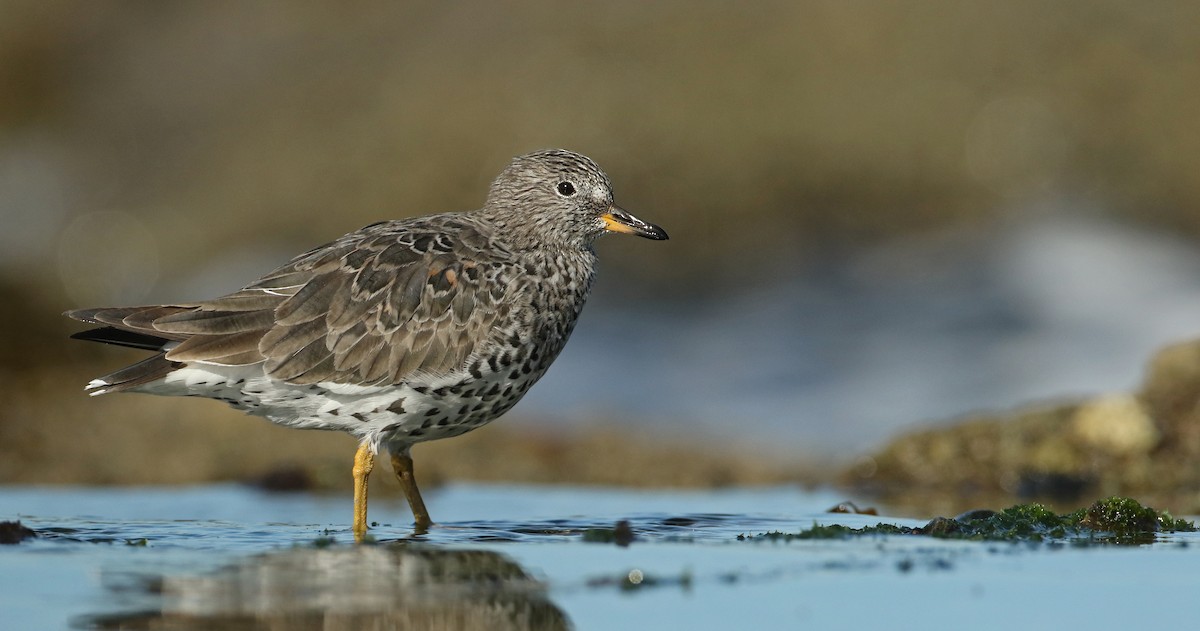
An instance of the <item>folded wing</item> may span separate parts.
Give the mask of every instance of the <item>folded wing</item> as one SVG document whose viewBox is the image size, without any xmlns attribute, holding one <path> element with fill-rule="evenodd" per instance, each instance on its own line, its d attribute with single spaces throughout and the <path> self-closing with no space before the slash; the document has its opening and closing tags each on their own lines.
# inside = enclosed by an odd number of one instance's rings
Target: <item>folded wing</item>
<svg viewBox="0 0 1200 631">
<path fill-rule="evenodd" d="M 483 229 L 462 217 L 436 216 L 415 220 L 375 224 L 302 255 L 240 291 L 213 300 L 176 305 L 69 311 L 68 316 L 106 326 L 76 335 L 80 338 L 164 352 L 167 363 L 200 362 L 232 366 L 262 363 L 268 376 L 302 385 L 326 381 L 364 385 L 399 383 L 416 374 L 439 375 L 465 369 L 470 357 L 493 333 L 493 325 L 513 307 L 510 291 L 516 278 L 510 253 L 490 239 Z"/>
</svg>

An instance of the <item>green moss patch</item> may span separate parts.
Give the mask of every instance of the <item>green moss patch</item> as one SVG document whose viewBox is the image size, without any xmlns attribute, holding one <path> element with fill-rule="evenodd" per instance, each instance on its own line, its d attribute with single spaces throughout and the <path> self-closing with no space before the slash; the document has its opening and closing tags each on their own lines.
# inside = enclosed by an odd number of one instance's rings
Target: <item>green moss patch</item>
<svg viewBox="0 0 1200 631">
<path fill-rule="evenodd" d="M 939 517 L 918 528 L 881 523 L 874 526 L 855 528 L 839 525 L 820 525 L 795 533 L 772 532 L 751 536 L 738 536 L 739 540 L 768 541 L 782 541 L 816 539 L 841 539 L 864 536 L 901 535 L 927 536 L 936 538 L 987 541 L 1040 542 L 1068 542 L 1082 544 L 1113 544 L 1124 545 L 1152 543 L 1159 532 L 1189 532 L 1197 530 L 1192 522 L 1174 518 L 1168 513 L 1143 506 L 1134 499 L 1114 497 L 1098 501 L 1087 508 L 1063 515 L 1056 514 L 1040 504 L 1016 505 L 998 512 L 985 510 L 969 512 L 954 518 Z"/>
</svg>

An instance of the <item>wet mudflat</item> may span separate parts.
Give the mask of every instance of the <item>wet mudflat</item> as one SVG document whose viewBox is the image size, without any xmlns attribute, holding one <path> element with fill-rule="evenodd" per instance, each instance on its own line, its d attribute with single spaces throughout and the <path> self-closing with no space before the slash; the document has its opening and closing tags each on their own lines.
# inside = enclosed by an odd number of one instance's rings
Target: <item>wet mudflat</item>
<svg viewBox="0 0 1200 631">
<path fill-rule="evenodd" d="M 234 485 L 177 488 L 102 489 L 11 487 L 0 489 L 0 520 L 19 520 L 40 536 L 0 550 L 0 605 L 6 628 L 237 629 L 475 628 L 483 629 L 734 628 L 899 628 L 967 624 L 976 629 L 1071 625 L 1101 630 L 1169 624 L 1183 628 L 1192 618 L 1190 603 L 1200 582 L 1200 534 L 1161 533 L 1152 545 L 1100 546 L 1084 542 L 1030 543 L 958 541 L 896 535 L 832 539 L 738 538 L 768 532 L 798 532 L 817 524 L 922 526 L 927 520 L 824 513 L 843 497 L 785 487 L 696 492 L 607 490 L 555 487 L 453 485 L 429 494 L 430 508 L 440 525 L 425 535 L 412 534 L 405 505 L 391 498 L 371 501 L 374 545 L 355 546 L 349 533 L 349 497 L 267 494 Z"/>
</svg>

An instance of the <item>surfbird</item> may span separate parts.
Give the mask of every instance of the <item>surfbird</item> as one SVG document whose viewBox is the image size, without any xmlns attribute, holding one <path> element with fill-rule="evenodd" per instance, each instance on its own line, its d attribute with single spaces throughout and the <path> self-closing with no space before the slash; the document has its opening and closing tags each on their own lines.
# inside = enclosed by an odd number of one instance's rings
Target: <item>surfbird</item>
<svg viewBox="0 0 1200 631">
<path fill-rule="evenodd" d="M 410 447 L 419 442 L 457 436 L 488 423 L 508 411 L 546 371 L 568 341 L 597 271 L 593 242 L 606 232 L 629 234 L 657 240 L 668 239 L 664 229 L 638 219 L 615 204 L 609 178 L 589 157 L 553 148 L 516 157 L 492 183 L 483 207 L 471 212 L 439 214 L 375 223 L 304 253 L 238 291 L 215 299 L 148 306 L 80 309 L 64 314 L 97 327 L 71 337 L 152 351 L 154 356 L 90 382 L 85 389 L 91 395 L 125 392 L 212 398 L 286 427 L 347 431 L 361 441 L 354 459 L 354 536 L 361 541 L 367 528 L 367 481 L 380 450 L 387 451 L 420 531 L 432 525 L 414 477 Z"/>
</svg>

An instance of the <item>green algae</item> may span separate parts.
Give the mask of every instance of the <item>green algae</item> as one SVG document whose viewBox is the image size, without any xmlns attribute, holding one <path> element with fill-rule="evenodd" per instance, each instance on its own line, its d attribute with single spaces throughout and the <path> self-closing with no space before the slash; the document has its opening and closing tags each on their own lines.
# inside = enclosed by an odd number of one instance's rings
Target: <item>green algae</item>
<svg viewBox="0 0 1200 631">
<path fill-rule="evenodd" d="M 1134 500 L 1128 498 L 1114 497 L 1094 503 L 1088 508 L 1071 513 L 1069 517 L 1082 526 L 1096 530 L 1112 532 L 1117 535 L 1135 535 L 1147 532 L 1189 532 L 1197 530 L 1193 523 L 1182 519 L 1173 518 L 1170 513 L 1142 506 Z"/>
<path fill-rule="evenodd" d="M 1039 504 L 1014 505 L 1001 511 L 973 511 L 954 518 L 937 517 L 921 527 L 909 527 L 883 523 L 860 528 L 837 525 L 817 525 L 796 533 L 770 532 L 752 536 L 739 535 L 737 540 L 768 541 L 782 541 L 899 535 L 982 541 L 1040 542 L 1068 542 L 1079 545 L 1100 544 L 1130 545 L 1154 543 L 1157 533 L 1196 531 L 1192 522 L 1172 517 L 1170 513 L 1143 506 L 1134 499 L 1114 497 L 1098 501 L 1087 508 L 1059 515 Z"/>
<path fill-rule="evenodd" d="M 860 528 L 854 528 L 837 524 L 825 525 L 814 524 L 811 528 L 795 533 L 786 533 L 778 531 L 774 531 L 756 535 L 738 535 L 738 541 L 753 540 L 786 541 L 799 540 L 843 539 L 855 536 L 872 536 L 913 534 L 913 528 L 880 523 L 875 526 Z"/>
</svg>

